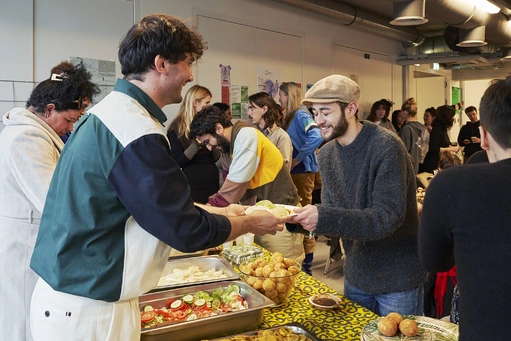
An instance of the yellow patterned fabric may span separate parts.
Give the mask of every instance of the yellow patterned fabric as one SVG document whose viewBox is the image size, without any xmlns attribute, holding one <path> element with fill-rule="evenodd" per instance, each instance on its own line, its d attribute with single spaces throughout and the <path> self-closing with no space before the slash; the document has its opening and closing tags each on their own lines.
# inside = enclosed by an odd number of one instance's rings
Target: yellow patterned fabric
<svg viewBox="0 0 511 341">
<path fill-rule="evenodd" d="M 280 306 L 266 309 L 264 314 L 262 328 L 273 327 L 288 323 L 295 322 L 302 324 L 308 330 L 313 333 L 322 340 L 326 340 L 330 341 L 337 340 L 360 340 L 363 327 L 370 321 L 379 317 L 379 316 L 365 308 L 347 299 L 342 295 L 313 277 L 309 276 L 302 272 L 296 279 L 294 287 L 284 304 Z M 339 308 L 334 310 L 321 310 L 314 307 L 310 304 L 308 300 L 310 296 L 323 293 L 329 293 L 337 295 L 341 300 L 341 304 Z"/>
<path fill-rule="evenodd" d="M 361 332 L 367 323 L 379 317 L 378 315 L 354 302 L 347 299 L 341 294 L 315 278 L 304 273 L 300 272 L 294 283 L 294 287 L 290 293 L 285 303 L 279 306 L 265 309 L 262 325 L 259 328 L 268 328 L 294 322 L 299 323 L 320 339 L 325 341 L 344 340 L 357 341 L 361 340 Z M 309 297 L 314 295 L 328 293 L 338 296 L 341 301 L 340 307 L 333 310 L 321 310 L 312 306 L 309 301 Z M 265 258 L 270 258 L 272 254 L 263 248 Z M 240 271 L 235 265 L 235 271 Z"/>
</svg>

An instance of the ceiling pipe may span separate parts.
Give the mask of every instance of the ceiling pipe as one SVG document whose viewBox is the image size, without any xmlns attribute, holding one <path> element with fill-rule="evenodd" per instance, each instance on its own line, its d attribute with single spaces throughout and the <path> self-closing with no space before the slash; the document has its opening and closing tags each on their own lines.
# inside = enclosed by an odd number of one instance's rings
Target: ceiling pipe
<svg viewBox="0 0 511 341">
<path fill-rule="evenodd" d="M 464 0 L 428 0 L 426 3 L 426 11 L 427 15 L 438 19 L 451 26 L 457 27 L 464 30 L 470 30 L 482 26 L 486 26 L 485 39 L 493 42 L 499 45 L 507 46 L 511 46 L 511 24 L 503 13 L 491 14 L 468 3 Z"/>
<path fill-rule="evenodd" d="M 330 0 L 273 0 L 273 1 L 296 7 L 306 11 L 326 16 L 338 20 L 343 26 L 350 26 L 377 35 L 396 40 L 401 41 L 412 46 L 420 45 L 424 40 L 424 35 L 416 29 L 412 27 L 394 27 L 389 24 L 388 19 L 368 11 L 345 4 L 341 2 Z"/>
</svg>

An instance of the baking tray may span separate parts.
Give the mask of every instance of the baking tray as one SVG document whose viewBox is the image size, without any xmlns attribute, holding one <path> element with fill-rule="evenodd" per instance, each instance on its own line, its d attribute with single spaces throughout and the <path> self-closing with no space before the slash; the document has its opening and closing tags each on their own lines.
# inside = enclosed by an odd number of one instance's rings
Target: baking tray
<svg viewBox="0 0 511 341">
<path fill-rule="evenodd" d="M 233 337 L 240 335 L 252 336 L 257 335 L 258 331 L 265 330 L 273 330 L 278 329 L 284 327 L 288 327 L 293 333 L 307 337 L 313 341 L 322 341 L 318 337 L 311 332 L 306 329 L 305 327 L 298 323 L 293 322 L 288 324 L 273 327 L 269 328 L 259 329 L 239 334 L 235 334 L 218 338 L 206 340 L 207 341 L 224 341 L 228 340 Z"/>
<path fill-rule="evenodd" d="M 156 308 L 160 308 L 164 306 L 167 299 L 180 297 L 186 294 L 193 294 L 199 291 L 212 291 L 219 287 L 227 288 L 231 284 L 237 284 L 241 290 L 241 294 L 248 303 L 248 309 L 228 313 L 189 321 L 177 322 L 170 324 L 152 327 L 153 328 L 142 329 L 141 336 L 141 341 L 166 341 L 170 340 L 189 341 L 196 341 L 216 337 L 221 335 L 237 333 L 256 328 L 262 323 L 263 318 L 264 308 L 275 306 L 274 302 L 264 296 L 244 282 L 240 281 L 223 281 L 225 282 L 210 283 L 191 287 L 181 288 L 142 295 L 139 299 L 139 307 L 141 311 L 148 303 Z"/>
<path fill-rule="evenodd" d="M 222 257 L 218 255 L 213 255 L 211 256 L 205 256 L 175 259 L 169 260 L 166 265 L 162 273 L 161 277 L 165 276 L 172 273 L 174 269 L 187 269 L 191 266 L 199 266 L 204 272 L 213 268 L 217 271 L 222 270 L 226 276 L 226 278 L 222 278 L 212 279 L 194 282 L 190 282 L 171 284 L 159 286 L 149 292 L 165 290 L 194 285 L 240 279 L 240 276 L 228 262 Z"/>
</svg>

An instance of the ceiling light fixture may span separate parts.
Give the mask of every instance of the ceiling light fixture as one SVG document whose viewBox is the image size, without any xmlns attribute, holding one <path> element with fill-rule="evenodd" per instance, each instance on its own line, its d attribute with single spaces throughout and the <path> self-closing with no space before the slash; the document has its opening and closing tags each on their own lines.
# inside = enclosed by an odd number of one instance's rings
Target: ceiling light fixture
<svg viewBox="0 0 511 341">
<path fill-rule="evenodd" d="M 393 2 L 393 14 L 394 20 L 390 21 L 390 25 L 401 26 L 414 26 L 423 24 L 428 22 L 428 19 L 425 18 L 425 0 L 404 0 L 406 1 L 398 0 Z"/>
<path fill-rule="evenodd" d="M 494 4 L 486 0 L 465 0 L 468 2 L 485 11 L 489 13 L 490 14 L 495 14 L 500 12 L 500 8 Z"/>
<path fill-rule="evenodd" d="M 481 26 L 471 29 L 459 29 L 459 43 L 456 44 L 456 46 L 461 47 L 478 47 L 487 45 L 487 42 L 485 42 L 485 26 Z"/>
</svg>

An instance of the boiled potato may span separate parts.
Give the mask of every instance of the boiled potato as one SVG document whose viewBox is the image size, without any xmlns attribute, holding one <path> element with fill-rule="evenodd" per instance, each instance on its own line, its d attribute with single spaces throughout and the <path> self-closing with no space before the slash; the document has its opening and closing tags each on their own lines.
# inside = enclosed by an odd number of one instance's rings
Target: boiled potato
<svg viewBox="0 0 511 341">
<path fill-rule="evenodd" d="M 272 291 L 276 289 L 276 285 L 274 281 L 269 278 L 265 279 L 262 285 L 262 286 L 265 291 Z"/>
<path fill-rule="evenodd" d="M 261 267 L 259 267 L 255 269 L 253 275 L 259 277 L 263 277 L 263 268 Z"/>
</svg>

